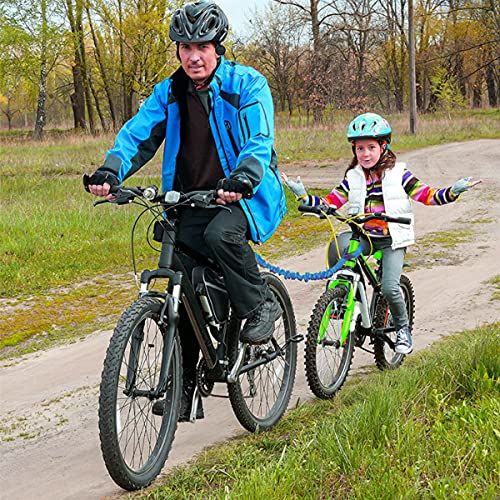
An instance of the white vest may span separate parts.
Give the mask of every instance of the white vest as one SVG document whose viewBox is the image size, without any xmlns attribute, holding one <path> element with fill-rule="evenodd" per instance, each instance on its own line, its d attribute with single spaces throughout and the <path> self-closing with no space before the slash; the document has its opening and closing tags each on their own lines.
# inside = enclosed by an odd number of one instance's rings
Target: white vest
<svg viewBox="0 0 500 500">
<path fill-rule="evenodd" d="M 402 177 L 406 164 L 398 161 L 393 168 L 385 170 L 382 180 L 382 191 L 386 215 L 402 217 L 409 217 L 413 222 L 409 225 L 403 224 L 389 223 L 389 232 L 392 238 L 392 248 L 395 249 L 405 247 L 414 243 L 415 239 L 414 230 L 414 220 L 411 200 L 405 191 L 402 185 Z M 356 206 L 360 208 L 360 213 L 364 212 L 366 195 L 367 194 L 366 181 L 363 168 L 358 165 L 347 172 L 347 178 L 349 185 L 349 203 L 351 207 Z"/>
</svg>

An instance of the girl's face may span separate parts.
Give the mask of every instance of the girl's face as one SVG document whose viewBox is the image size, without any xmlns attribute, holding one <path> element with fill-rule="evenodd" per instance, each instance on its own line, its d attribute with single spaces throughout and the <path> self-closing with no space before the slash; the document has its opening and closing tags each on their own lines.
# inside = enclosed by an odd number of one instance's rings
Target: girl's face
<svg viewBox="0 0 500 500">
<path fill-rule="evenodd" d="M 372 139 L 360 139 L 355 141 L 354 149 L 356 157 L 359 164 L 365 169 L 369 169 L 373 167 L 379 160 L 383 151 L 382 147 L 376 140 Z"/>
</svg>

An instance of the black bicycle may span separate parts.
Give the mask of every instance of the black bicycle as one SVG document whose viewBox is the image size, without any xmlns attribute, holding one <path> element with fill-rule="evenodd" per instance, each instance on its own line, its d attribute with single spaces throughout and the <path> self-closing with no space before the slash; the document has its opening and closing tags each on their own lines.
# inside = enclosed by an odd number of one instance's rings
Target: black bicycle
<svg viewBox="0 0 500 500">
<path fill-rule="evenodd" d="M 228 208 L 215 204 L 216 192 L 200 191 L 183 194 L 173 191 L 159 196 L 157 187 L 135 188 L 121 186 L 116 189 L 113 198 L 95 202 L 121 205 L 135 203 L 144 206 L 136 221 L 145 214 L 152 214 L 147 237 L 162 243 L 158 268 L 141 272 L 139 297 L 121 316 L 110 340 L 105 359 L 100 387 L 99 408 L 99 428 L 102 453 L 108 472 L 118 485 L 127 490 L 136 490 L 149 485 L 160 472 L 166 461 L 173 442 L 179 416 L 183 373 L 180 338 L 177 328 L 180 301 L 186 309 L 203 356 L 197 366 L 196 383 L 190 420 L 195 421 L 199 393 L 203 397 L 211 396 L 215 383 L 226 384 L 233 411 L 243 427 L 252 432 L 265 431 L 277 423 L 287 409 L 295 378 L 297 358 L 297 342 L 303 339 L 296 332 L 295 317 L 290 298 L 284 285 L 274 274 L 262 274 L 283 310 L 282 316 L 276 321 L 274 335 L 268 343 L 261 345 L 249 345 L 239 342 L 241 323 L 233 314 L 221 274 L 215 263 L 180 247 L 176 240 L 178 216 L 185 206 L 219 210 Z M 187 254 L 199 264 L 188 275 L 180 257 L 181 252 Z M 151 412 L 154 402 L 165 399 L 163 416 L 156 416 Z M 152 290 L 151 283 L 161 278 L 168 280 L 164 292 Z"/>
</svg>

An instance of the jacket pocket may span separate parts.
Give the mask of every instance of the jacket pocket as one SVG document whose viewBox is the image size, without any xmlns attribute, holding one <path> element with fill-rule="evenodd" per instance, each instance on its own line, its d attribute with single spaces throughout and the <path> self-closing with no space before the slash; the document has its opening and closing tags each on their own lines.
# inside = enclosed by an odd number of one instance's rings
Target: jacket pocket
<svg viewBox="0 0 500 500">
<path fill-rule="evenodd" d="M 259 102 L 255 102 L 246 106 L 239 110 L 238 115 L 239 126 L 242 132 L 243 142 L 245 143 L 252 137 L 260 136 L 269 137 L 271 133 L 268 119 L 263 105 Z"/>
</svg>

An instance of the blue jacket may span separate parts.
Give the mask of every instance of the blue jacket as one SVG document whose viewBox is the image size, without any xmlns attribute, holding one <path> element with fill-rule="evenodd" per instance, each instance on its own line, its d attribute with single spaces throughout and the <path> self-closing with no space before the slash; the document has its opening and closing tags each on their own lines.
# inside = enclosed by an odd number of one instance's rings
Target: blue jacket
<svg viewBox="0 0 500 500">
<path fill-rule="evenodd" d="M 284 191 L 277 168 L 277 157 L 273 148 L 274 138 L 274 112 L 271 94 L 266 79 L 254 69 L 222 58 L 209 87 L 211 106 L 209 121 L 222 167 L 227 177 L 250 181 L 254 188 L 254 196 L 249 200 L 240 201 L 249 223 L 252 240 L 258 243 L 264 242 L 273 234 L 286 212 L 286 205 Z M 176 160 L 180 145 L 180 117 L 176 86 L 185 84 L 186 75 L 180 67 L 172 76 L 156 85 L 135 116 L 124 125 L 117 135 L 114 148 L 108 151 L 105 162 L 100 169 L 114 173 L 121 182 L 136 172 L 153 157 L 165 139 L 162 167 L 162 187 L 164 192 L 172 190 L 176 168 Z"/>
</svg>

